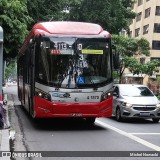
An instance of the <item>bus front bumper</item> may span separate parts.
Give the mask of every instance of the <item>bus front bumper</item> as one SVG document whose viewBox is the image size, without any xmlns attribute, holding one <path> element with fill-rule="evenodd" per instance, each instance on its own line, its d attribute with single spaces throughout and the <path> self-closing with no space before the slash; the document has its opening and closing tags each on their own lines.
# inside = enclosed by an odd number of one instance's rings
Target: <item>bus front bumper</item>
<svg viewBox="0 0 160 160">
<path fill-rule="evenodd" d="M 86 103 L 67 103 L 51 102 L 37 96 L 35 96 L 34 99 L 34 114 L 35 118 L 45 118 L 64 117 L 111 117 L 112 115 L 112 102 L 113 98 L 111 97 L 108 99 L 102 102 Z"/>
</svg>

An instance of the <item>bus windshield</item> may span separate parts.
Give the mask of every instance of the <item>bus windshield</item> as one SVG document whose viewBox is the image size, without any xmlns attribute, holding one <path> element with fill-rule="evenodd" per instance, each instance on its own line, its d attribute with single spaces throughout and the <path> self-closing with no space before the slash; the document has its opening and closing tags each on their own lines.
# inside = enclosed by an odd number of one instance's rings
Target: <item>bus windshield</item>
<svg viewBox="0 0 160 160">
<path fill-rule="evenodd" d="M 102 86 L 112 81 L 112 73 L 111 68 L 112 60 L 111 62 L 110 40 L 106 38 L 96 38 L 62 37 L 47 37 L 42 40 L 40 44 L 40 51 L 37 56 L 36 63 L 38 63 L 38 68 L 36 72 L 37 74 L 37 79 L 39 83 L 43 83 L 47 85 L 62 88 L 88 88 Z"/>
</svg>

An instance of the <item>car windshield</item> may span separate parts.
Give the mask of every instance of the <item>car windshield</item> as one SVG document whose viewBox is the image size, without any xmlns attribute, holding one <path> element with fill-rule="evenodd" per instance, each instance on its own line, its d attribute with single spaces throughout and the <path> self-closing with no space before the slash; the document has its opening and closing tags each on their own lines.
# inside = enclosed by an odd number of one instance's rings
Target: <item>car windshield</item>
<svg viewBox="0 0 160 160">
<path fill-rule="evenodd" d="M 51 37 L 41 41 L 40 52 L 37 59 L 38 67 L 37 74 L 38 72 L 38 81 L 46 84 L 63 88 L 78 88 L 97 87 L 100 85 L 104 85 L 112 81 L 112 69 L 111 65 L 112 65 L 110 50 L 110 40 L 106 38 L 87 38 L 65 37 Z"/>
<path fill-rule="evenodd" d="M 150 96 L 155 96 L 153 94 L 147 87 L 143 86 L 128 86 L 130 85 L 127 86 L 123 85 L 125 86 L 121 86 L 120 89 L 120 94 L 123 96 L 135 97 Z"/>
</svg>

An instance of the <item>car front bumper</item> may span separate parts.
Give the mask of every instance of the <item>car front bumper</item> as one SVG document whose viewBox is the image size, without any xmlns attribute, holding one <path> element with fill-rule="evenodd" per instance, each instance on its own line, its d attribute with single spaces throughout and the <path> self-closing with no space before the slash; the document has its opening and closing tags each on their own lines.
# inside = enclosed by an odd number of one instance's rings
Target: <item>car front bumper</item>
<svg viewBox="0 0 160 160">
<path fill-rule="evenodd" d="M 133 107 L 129 108 L 127 108 L 123 107 L 121 111 L 122 111 L 121 114 L 122 117 L 126 117 L 127 119 L 127 117 L 134 118 L 146 118 L 144 119 L 151 118 L 160 118 L 160 108 L 156 108 L 153 110 L 146 110 L 148 109 L 144 110 L 145 109 L 139 110 L 141 109 L 137 110 L 133 109 Z"/>
</svg>

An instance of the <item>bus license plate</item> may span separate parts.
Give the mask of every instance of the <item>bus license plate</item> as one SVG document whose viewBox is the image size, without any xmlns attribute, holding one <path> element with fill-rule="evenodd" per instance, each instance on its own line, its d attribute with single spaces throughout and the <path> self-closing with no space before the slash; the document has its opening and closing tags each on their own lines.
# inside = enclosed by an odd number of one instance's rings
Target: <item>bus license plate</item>
<svg viewBox="0 0 160 160">
<path fill-rule="evenodd" d="M 74 117 L 82 117 L 82 113 L 71 113 L 71 116 Z"/>
</svg>

